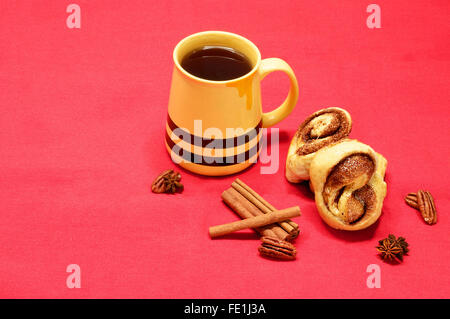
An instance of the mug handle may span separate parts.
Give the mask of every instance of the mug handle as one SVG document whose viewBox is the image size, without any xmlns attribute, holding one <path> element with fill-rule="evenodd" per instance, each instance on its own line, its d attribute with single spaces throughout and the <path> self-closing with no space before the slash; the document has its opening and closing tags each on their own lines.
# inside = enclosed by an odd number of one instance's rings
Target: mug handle
<svg viewBox="0 0 450 319">
<path fill-rule="evenodd" d="M 261 81 L 270 73 L 276 71 L 282 71 L 288 75 L 290 82 L 290 87 L 288 95 L 284 101 L 279 107 L 274 110 L 267 113 L 262 113 L 262 127 L 270 127 L 276 124 L 282 120 L 290 114 L 294 108 L 296 104 L 298 99 L 299 91 L 298 84 L 294 73 L 290 66 L 286 62 L 281 59 L 277 58 L 268 58 L 263 60 L 262 59 L 258 72 L 259 72 L 260 80 Z"/>
</svg>

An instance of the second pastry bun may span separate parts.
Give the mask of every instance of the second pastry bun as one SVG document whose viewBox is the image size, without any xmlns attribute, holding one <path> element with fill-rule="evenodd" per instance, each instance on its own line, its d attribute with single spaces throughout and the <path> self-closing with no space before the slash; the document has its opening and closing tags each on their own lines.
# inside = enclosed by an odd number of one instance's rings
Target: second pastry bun
<svg viewBox="0 0 450 319">
<path fill-rule="evenodd" d="M 348 230 L 352 231 L 366 228 L 373 224 L 380 217 L 387 187 L 384 178 L 387 162 L 383 156 L 375 152 L 371 147 L 356 140 L 345 140 L 339 143 L 326 147 L 318 151 L 312 160 L 309 171 L 311 184 L 315 194 L 315 200 L 318 211 L 322 219 L 330 226 L 336 229 Z"/>
</svg>

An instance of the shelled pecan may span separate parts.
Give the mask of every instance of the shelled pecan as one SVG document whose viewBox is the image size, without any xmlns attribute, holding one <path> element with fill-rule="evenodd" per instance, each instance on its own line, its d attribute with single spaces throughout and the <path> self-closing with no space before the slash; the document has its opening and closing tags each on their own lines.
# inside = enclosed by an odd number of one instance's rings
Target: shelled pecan
<svg viewBox="0 0 450 319">
<path fill-rule="evenodd" d="M 180 182 L 181 178 L 181 174 L 170 169 L 163 172 L 156 178 L 152 184 L 152 192 L 157 193 L 170 193 L 181 192 L 184 188 Z"/>
<path fill-rule="evenodd" d="M 295 246 L 290 243 L 286 241 L 281 240 L 277 238 L 269 237 L 261 237 L 262 244 L 258 249 L 261 255 L 277 259 L 286 260 L 292 260 L 296 258 L 296 250 Z"/>
<path fill-rule="evenodd" d="M 405 198 L 405 202 L 410 206 L 414 208 L 420 212 L 424 220 L 427 224 L 432 225 L 437 222 L 437 213 L 435 205 L 434 200 L 430 192 L 422 190 L 420 190 L 416 193 L 409 193 Z"/>
<path fill-rule="evenodd" d="M 417 196 L 417 194 L 415 193 L 409 193 L 405 198 L 405 202 L 411 207 L 415 209 L 418 209 Z"/>
<path fill-rule="evenodd" d="M 436 223 L 437 219 L 437 214 L 433 198 L 430 193 L 431 192 L 419 190 L 417 194 L 418 204 L 419 209 L 425 222 L 431 225 Z"/>
</svg>

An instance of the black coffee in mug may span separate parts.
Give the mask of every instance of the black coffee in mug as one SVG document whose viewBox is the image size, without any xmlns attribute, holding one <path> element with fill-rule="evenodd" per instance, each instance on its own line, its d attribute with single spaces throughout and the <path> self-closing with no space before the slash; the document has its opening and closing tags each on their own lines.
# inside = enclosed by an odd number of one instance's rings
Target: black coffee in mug
<svg viewBox="0 0 450 319">
<path fill-rule="evenodd" d="M 207 80 L 216 81 L 223 81 L 238 78 L 246 74 L 252 70 L 252 66 L 248 58 L 240 52 L 232 48 L 223 46 L 204 46 L 194 50 L 186 55 L 181 61 L 181 65 L 185 70 L 193 75 Z"/>
</svg>

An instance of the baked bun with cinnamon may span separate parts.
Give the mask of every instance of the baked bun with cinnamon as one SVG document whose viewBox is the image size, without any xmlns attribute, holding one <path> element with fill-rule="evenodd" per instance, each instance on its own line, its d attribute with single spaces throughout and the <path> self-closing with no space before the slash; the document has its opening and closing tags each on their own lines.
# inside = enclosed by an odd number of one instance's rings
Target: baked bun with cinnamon
<svg viewBox="0 0 450 319">
<path fill-rule="evenodd" d="M 315 203 L 322 219 L 332 228 L 352 231 L 366 228 L 373 224 L 380 216 L 387 188 L 384 178 L 387 164 L 387 160 L 381 155 L 375 152 L 371 147 L 356 140 L 345 140 L 339 143 L 318 150 L 310 163 L 309 173 L 315 196 Z"/>
<path fill-rule="evenodd" d="M 334 144 L 346 139 L 350 132 L 352 127 L 352 121 L 350 115 L 346 110 L 336 107 L 330 107 L 318 111 L 309 116 L 300 126 L 291 142 L 288 153 L 286 163 L 286 177 L 289 182 L 296 183 L 309 179 L 309 171 L 310 164 L 317 151 L 323 148 Z"/>
</svg>

